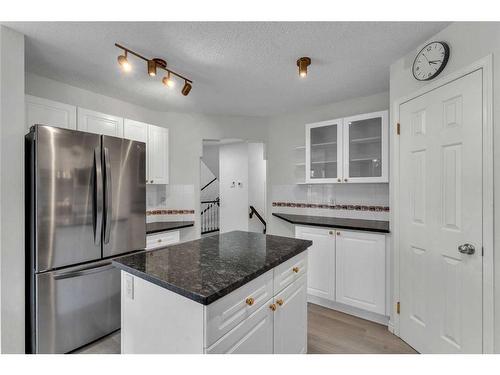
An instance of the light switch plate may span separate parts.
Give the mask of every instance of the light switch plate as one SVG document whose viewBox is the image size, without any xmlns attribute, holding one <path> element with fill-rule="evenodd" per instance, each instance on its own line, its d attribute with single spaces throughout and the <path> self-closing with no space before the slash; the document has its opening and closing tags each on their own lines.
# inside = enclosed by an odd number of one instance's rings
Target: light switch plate
<svg viewBox="0 0 500 375">
<path fill-rule="evenodd" d="M 126 297 L 132 300 L 134 299 L 134 279 L 132 275 L 127 274 L 125 277 L 125 289 Z"/>
</svg>

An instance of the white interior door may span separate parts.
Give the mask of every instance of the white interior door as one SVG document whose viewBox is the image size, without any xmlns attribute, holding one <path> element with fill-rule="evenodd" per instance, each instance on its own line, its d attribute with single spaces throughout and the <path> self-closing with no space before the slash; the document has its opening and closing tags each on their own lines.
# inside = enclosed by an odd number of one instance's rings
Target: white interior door
<svg viewBox="0 0 500 375">
<path fill-rule="evenodd" d="M 400 222 L 400 336 L 418 351 L 425 353 L 482 353 L 482 94 L 482 70 L 478 70 L 405 103 L 400 108 Z M 473 254 L 461 253 L 459 246 L 470 243 L 476 249 Z"/>
</svg>

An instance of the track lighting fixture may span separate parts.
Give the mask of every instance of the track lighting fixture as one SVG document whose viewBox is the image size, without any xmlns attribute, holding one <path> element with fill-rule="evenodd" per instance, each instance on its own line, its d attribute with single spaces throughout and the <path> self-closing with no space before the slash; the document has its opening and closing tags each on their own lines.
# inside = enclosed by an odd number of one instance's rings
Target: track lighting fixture
<svg viewBox="0 0 500 375">
<path fill-rule="evenodd" d="M 118 56 L 118 62 L 120 66 L 123 70 L 127 72 L 131 70 L 131 66 L 128 60 L 128 53 L 129 53 L 147 62 L 147 71 L 149 76 L 153 77 L 157 75 L 157 68 L 162 69 L 167 72 L 167 75 L 163 77 L 162 82 L 165 86 L 170 87 L 170 88 L 175 86 L 174 76 L 185 81 L 181 91 L 182 95 L 187 96 L 190 92 L 192 88 L 192 81 L 178 73 L 175 72 L 167 68 L 167 63 L 164 59 L 156 58 L 149 59 L 125 47 L 115 43 L 115 46 L 123 50 L 125 54 Z"/>
<path fill-rule="evenodd" d="M 305 78 L 307 75 L 307 69 L 308 67 L 311 63 L 311 59 L 308 57 L 301 57 L 296 62 L 299 69 L 299 75 L 301 78 Z"/>
<path fill-rule="evenodd" d="M 185 96 L 187 96 L 191 90 L 192 89 L 192 85 L 187 81 L 185 81 L 185 83 L 182 89 L 181 93 Z"/>
<path fill-rule="evenodd" d="M 124 55 L 122 55 L 118 56 L 118 59 L 117 59 L 120 66 L 125 72 L 129 72 L 131 70 L 131 66 L 127 58 L 127 52 L 125 49 Z"/>
</svg>

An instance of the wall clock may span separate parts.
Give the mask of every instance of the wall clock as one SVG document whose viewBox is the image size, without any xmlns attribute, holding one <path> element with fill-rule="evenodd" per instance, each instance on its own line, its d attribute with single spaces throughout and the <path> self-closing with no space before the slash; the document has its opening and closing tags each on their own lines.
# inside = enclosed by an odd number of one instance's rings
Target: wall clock
<svg viewBox="0 0 500 375">
<path fill-rule="evenodd" d="M 416 56 L 413 65 L 412 70 L 414 78 L 420 81 L 428 81 L 438 76 L 445 67 L 448 61 L 450 52 L 448 44 L 444 42 L 431 42 L 424 47 Z"/>
</svg>

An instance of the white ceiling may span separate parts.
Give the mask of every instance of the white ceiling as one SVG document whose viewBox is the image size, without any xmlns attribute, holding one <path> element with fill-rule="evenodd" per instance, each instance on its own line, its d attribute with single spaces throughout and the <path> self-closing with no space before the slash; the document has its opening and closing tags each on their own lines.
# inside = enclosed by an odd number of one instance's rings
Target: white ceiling
<svg viewBox="0 0 500 375">
<path fill-rule="evenodd" d="M 254 23 L 232 22 L 158 22 L 154 23 L 114 22 L 89 23 L 53 22 L 17 22 L 5 24 L 26 35 L 26 62 L 28 71 L 90 90 L 158 110 L 260 116 L 277 114 L 389 90 L 389 65 L 445 27 L 448 23 L 436 22 L 332 22 L 317 23 L 263 22 Z M 125 74 L 119 70 L 116 59 L 120 52 L 114 45 L 115 41 L 149 57 L 161 57 L 167 60 L 170 68 L 192 79 L 194 83 L 190 95 L 185 97 L 180 94 L 181 82 L 173 89 L 167 89 L 161 83 L 161 77 L 151 78 L 147 75 L 145 63 L 132 57 L 133 73 Z M 311 56 L 312 63 L 307 79 L 299 79 L 295 60 L 301 56 Z"/>
</svg>

